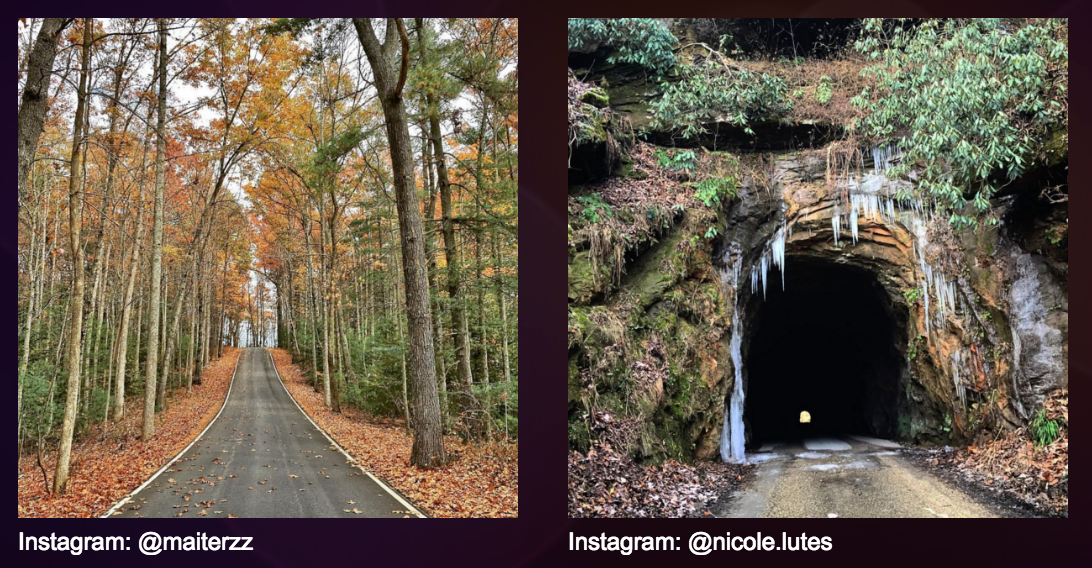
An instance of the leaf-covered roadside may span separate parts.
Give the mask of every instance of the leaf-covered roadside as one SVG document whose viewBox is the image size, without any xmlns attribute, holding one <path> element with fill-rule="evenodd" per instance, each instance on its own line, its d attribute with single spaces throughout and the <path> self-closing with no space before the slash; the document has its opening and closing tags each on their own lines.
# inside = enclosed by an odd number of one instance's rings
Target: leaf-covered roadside
<svg viewBox="0 0 1092 568">
<path fill-rule="evenodd" d="M 638 464 L 626 455 L 615 452 L 608 444 L 590 448 L 586 456 L 576 452 L 570 452 L 568 459 L 568 517 L 573 518 L 596 517 L 701 517 L 709 514 L 704 507 L 742 481 L 745 474 L 742 466 L 717 463 L 703 463 L 697 466 L 686 465 L 670 460 L 658 466 L 645 467 Z"/>
<path fill-rule="evenodd" d="M 1062 389 L 1052 394 L 1044 404 L 1045 415 L 1060 425 L 1057 439 L 1041 447 L 1035 444 L 1026 428 L 1005 432 L 995 439 L 953 452 L 930 456 L 930 464 L 940 473 L 988 494 L 1016 503 L 1041 515 L 1068 517 L 1068 389 Z"/>
<path fill-rule="evenodd" d="M 490 517 L 513 518 L 518 516 L 518 445 L 502 442 L 465 444 L 453 436 L 445 436 L 445 444 L 453 461 L 444 467 L 432 469 L 417 469 L 408 464 L 413 441 L 400 423 L 379 421 L 358 410 L 344 407 L 342 413 L 337 414 L 325 407 L 322 393 L 316 393 L 284 349 L 270 349 L 279 373 L 292 396 L 312 419 L 354 457 L 360 465 L 402 493 L 419 508 L 434 517 Z"/>
<path fill-rule="evenodd" d="M 156 437 L 147 444 L 141 440 L 141 397 L 133 397 L 126 405 L 125 417 L 121 423 L 95 424 L 73 448 L 68 493 L 62 496 L 48 496 L 36 455 L 25 455 L 20 462 L 20 475 L 18 481 L 18 517 L 91 517 L 103 514 L 115 503 L 136 488 L 188 445 L 209 423 L 222 407 L 241 349 L 225 347 L 222 357 L 211 362 L 202 372 L 202 382 L 188 395 L 181 389 L 168 399 L 167 409 L 156 418 Z M 43 456 L 42 463 L 46 471 L 52 473 L 57 453 L 51 451 Z"/>
</svg>

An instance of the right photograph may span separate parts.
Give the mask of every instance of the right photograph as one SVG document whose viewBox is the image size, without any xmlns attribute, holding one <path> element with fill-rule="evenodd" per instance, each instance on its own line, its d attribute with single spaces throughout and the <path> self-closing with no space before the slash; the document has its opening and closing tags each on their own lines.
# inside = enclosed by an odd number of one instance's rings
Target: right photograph
<svg viewBox="0 0 1092 568">
<path fill-rule="evenodd" d="M 819 518 L 886 517 L 1068 517 L 1068 18 L 870 19 L 568 18 L 568 517 Z"/>
</svg>

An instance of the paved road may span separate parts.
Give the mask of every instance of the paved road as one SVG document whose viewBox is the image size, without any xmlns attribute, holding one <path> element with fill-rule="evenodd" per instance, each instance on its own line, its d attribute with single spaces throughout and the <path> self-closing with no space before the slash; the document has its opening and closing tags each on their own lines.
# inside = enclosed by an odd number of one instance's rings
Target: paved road
<svg viewBox="0 0 1092 568">
<path fill-rule="evenodd" d="M 747 457 L 757 463 L 755 477 L 714 513 L 719 517 L 755 518 L 760 517 L 843 517 L 924 517 L 928 518 L 995 517 L 999 515 L 901 458 L 891 442 L 859 437 L 807 439 L 801 443 L 769 444 Z"/>
<path fill-rule="evenodd" d="M 121 508 L 122 514 L 113 517 L 201 517 L 387 517 L 402 518 L 409 513 L 406 506 L 346 459 L 297 407 L 283 387 L 268 353 L 264 349 L 250 348 L 242 353 L 226 406 L 202 437 L 179 460 L 153 480 Z"/>
</svg>

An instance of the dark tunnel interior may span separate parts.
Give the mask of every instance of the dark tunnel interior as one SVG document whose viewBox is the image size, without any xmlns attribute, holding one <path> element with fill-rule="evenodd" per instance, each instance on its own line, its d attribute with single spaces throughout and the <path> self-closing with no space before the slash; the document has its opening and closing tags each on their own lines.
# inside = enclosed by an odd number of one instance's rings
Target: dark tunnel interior
<svg viewBox="0 0 1092 568">
<path fill-rule="evenodd" d="M 745 418 L 751 446 L 774 440 L 787 441 L 819 435 L 856 434 L 892 439 L 897 435 L 897 400 L 900 378 L 907 365 L 899 346 L 905 344 L 906 310 L 897 311 L 872 273 L 861 268 L 810 258 L 789 256 L 783 292 L 778 272 L 770 271 L 765 302 L 759 289 L 748 308 L 752 314 L 744 350 L 746 376 Z M 801 424 L 799 414 L 806 409 L 811 415 L 811 423 Z"/>
</svg>

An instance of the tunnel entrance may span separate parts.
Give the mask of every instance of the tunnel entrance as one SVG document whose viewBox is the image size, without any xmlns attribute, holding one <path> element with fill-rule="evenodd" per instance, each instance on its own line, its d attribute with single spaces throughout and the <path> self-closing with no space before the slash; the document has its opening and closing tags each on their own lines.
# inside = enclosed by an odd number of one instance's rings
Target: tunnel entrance
<svg viewBox="0 0 1092 568">
<path fill-rule="evenodd" d="M 901 379 L 907 373 L 905 356 L 900 346 L 906 345 L 906 308 L 893 304 L 873 273 L 858 267 L 815 258 L 788 257 L 784 292 L 775 275 L 762 301 L 761 290 L 753 297 L 748 311 L 754 315 L 748 325 L 743 367 L 747 370 L 745 412 L 750 445 L 755 446 L 766 441 L 789 441 L 813 436 L 855 434 L 894 439 L 898 429 L 897 405 Z M 801 412 L 809 413 L 811 422 L 801 423 Z"/>
</svg>

